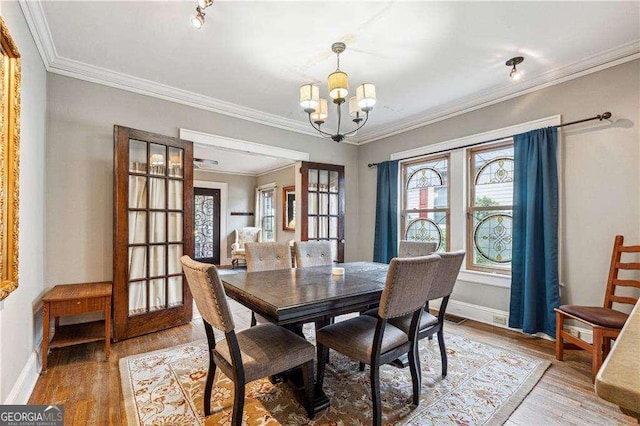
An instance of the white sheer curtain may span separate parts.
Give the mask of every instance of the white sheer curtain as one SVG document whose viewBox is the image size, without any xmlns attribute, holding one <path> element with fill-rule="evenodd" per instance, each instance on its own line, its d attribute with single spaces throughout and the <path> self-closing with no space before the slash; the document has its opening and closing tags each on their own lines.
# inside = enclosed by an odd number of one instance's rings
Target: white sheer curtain
<svg viewBox="0 0 640 426">
<path fill-rule="evenodd" d="M 146 277 L 146 256 L 147 252 L 145 247 L 129 247 L 129 280 L 144 278 Z M 133 315 L 146 312 L 146 285 L 145 281 L 139 281 L 129 284 L 129 315 Z M 137 177 L 131 176 L 129 188 L 129 208 L 146 208 L 147 188 L 147 179 L 144 177 Z M 129 243 L 146 243 L 146 212 L 134 211 L 129 213 Z"/>
<path fill-rule="evenodd" d="M 162 243 L 183 241 L 183 213 L 149 212 L 149 219 L 146 212 L 132 211 L 129 215 L 129 243 Z M 168 251 L 166 245 L 149 245 L 149 258 L 147 258 L 147 247 L 129 247 L 129 280 L 142 279 L 147 278 L 147 260 L 149 264 L 149 277 L 182 273 L 180 261 L 182 254 L 182 244 L 168 244 Z M 182 277 L 170 277 L 168 283 L 168 294 L 165 294 L 165 278 L 149 279 L 148 296 L 146 281 L 138 281 L 129 284 L 129 314 L 134 315 L 146 312 L 148 297 L 150 311 L 164 309 L 167 302 L 169 307 L 183 304 Z M 151 177 L 131 176 L 129 190 L 129 207 L 142 209 L 147 207 L 147 181 L 149 192 L 149 208 L 165 210 L 165 187 L 167 179 Z M 183 210 L 183 181 L 168 179 L 168 209 Z M 147 241 L 146 234 L 147 219 L 149 223 L 149 237 Z M 168 255 L 168 271 L 166 270 Z M 166 232 L 168 224 L 168 236 Z"/>
</svg>

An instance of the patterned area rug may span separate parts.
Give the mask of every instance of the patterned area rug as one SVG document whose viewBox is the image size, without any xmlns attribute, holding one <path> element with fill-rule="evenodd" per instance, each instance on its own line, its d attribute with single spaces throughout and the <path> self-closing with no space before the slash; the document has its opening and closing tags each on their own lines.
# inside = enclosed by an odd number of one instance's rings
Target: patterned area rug
<svg viewBox="0 0 640 426">
<path fill-rule="evenodd" d="M 418 407 L 411 405 L 411 384 L 409 368 L 401 369 L 391 366 L 383 366 L 380 373 L 384 424 L 405 425 L 486 425 L 503 424 L 540 379 L 550 364 L 548 361 L 470 340 L 453 334 L 450 326 L 445 333 L 449 364 L 447 378 L 442 380 L 440 358 L 437 340 L 422 340 L 419 345 L 422 370 L 422 389 L 421 402 Z M 233 400 L 233 383 L 217 369 L 212 398 L 213 414 L 205 419 L 203 415 L 203 391 L 208 365 L 207 345 L 205 340 L 167 349 L 120 359 L 120 369 L 128 425 L 224 425 L 230 423 Z M 272 384 L 266 379 L 255 381 L 247 385 L 244 415 L 244 423 L 250 425 L 366 425 L 371 423 L 371 406 L 368 367 L 360 373 L 357 363 L 332 351 L 325 377 L 324 389 L 331 401 L 330 408 L 321 412 L 311 421 L 307 419 L 304 409 L 297 403 L 288 383 Z M 304 329 L 308 335 L 314 332 Z"/>
</svg>

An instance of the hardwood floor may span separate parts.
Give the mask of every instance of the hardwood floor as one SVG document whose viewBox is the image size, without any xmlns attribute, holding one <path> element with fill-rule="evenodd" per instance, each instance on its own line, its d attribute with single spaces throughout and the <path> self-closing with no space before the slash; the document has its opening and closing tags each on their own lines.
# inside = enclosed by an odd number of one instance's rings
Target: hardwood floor
<svg viewBox="0 0 640 426">
<path fill-rule="evenodd" d="M 63 404 L 65 408 L 65 425 L 120 425 L 126 423 L 118 366 L 119 359 L 128 356 L 161 349 L 206 338 L 202 324 L 199 319 L 190 324 L 113 344 L 109 361 L 104 363 L 103 343 L 94 343 L 57 349 L 50 353 L 48 373 L 40 377 L 29 400 L 29 404 Z M 453 330 L 456 334 L 515 351 L 521 351 L 552 361 L 552 365 L 507 422 L 509 426 L 532 425 L 591 425 L 636 424 L 633 419 L 622 414 L 617 407 L 597 397 L 592 389 L 590 359 L 584 351 L 567 351 L 564 362 L 555 361 L 553 342 L 527 336 L 514 332 L 468 320 L 460 324 L 446 323 L 445 330 Z M 250 312 L 245 308 L 232 301 L 232 305 L 237 329 L 249 326 Z"/>
</svg>

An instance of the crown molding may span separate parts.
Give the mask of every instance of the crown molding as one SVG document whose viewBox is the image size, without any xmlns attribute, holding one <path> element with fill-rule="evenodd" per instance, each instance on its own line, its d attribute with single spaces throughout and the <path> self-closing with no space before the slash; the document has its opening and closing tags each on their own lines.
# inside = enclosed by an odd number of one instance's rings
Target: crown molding
<svg viewBox="0 0 640 426">
<path fill-rule="evenodd" d="M 497 86 L 453 101 L 384 127 L 378 127 L 375 131 L 363 132 L 358 140 L 360 146 L 361 145 L 409 131 L 517 97 L 621 64 L 640 58 L 640 40 L 635 40 L 612 49 L 593 55 L 571 64 L 550 70 L 537 76 L 533 76 L 508 87 Z"/>
<path fill-rule="evenodd" d="M 305 122 L 283 117 L 181 89 L 62 57 L 58 55 L 42 6 L 41 0 L 18 0 L 33 38 L 47 71 L 53 73 L 108 86 L 189 106 L 257 123 L 324 139 L 321 135 L 311 129 Z M 358 146 L 441 121 L 598 71 L 636 59 L 640 58 L 640 40 L 636 40 L 588 57 L 568 65 L 556 68 L 538 75 L 529 76 L 524 80 L 508 86 L 495 86 L 401 120 L 397 120 L 390 124 L 345 140 L 344 143 Z"/>
</svg>

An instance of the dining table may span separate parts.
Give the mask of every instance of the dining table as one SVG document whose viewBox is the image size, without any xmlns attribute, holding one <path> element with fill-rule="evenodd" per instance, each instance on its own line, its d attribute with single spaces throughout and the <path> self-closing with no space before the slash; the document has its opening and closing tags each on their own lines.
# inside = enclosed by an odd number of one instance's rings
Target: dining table
<svg viewBox="0 0 640 426">
<path fill-rule="evenodd" d="M 352 262 L 329 266 L 322 266 L 254 272 L 243 272 L 220 276 L 227 296 L 250 309 L 257 314 L 274 323 L 290 329 L 304 337 L 302 326 L 306 323 L 315 323 L 317 327 L 328 324 L 331 318 L 343 314 L 359 312 L 378 304 L 385 284 L 388 268 L 387 264 L 371 262 Z M 315 383 L 314 408 L 316 413 L 328 407 L 329 401 L 322 389 L 323 384 L 321 380 Z M 301 387 L 300 380 L 296 373 L 289 377 L 296 387 Z"/>
</svg>

